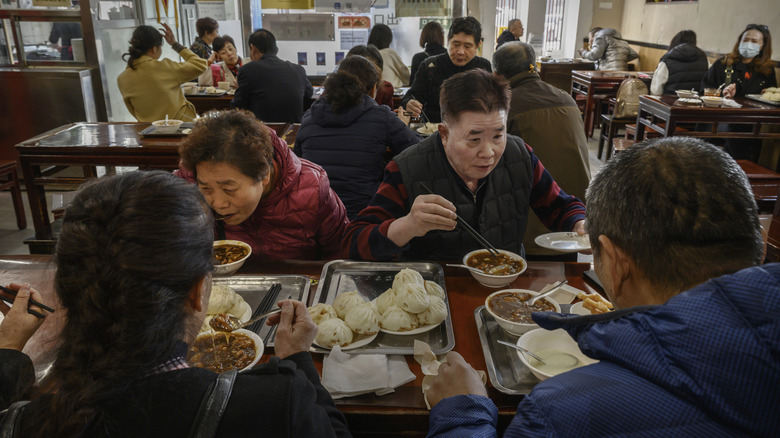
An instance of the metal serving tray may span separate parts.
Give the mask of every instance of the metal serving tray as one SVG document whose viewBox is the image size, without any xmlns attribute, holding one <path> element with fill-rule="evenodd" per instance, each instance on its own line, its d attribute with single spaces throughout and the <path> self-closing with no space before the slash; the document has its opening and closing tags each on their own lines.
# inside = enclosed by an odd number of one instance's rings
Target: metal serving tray
<svg viewBox="0 0 780 438">
<path fill-rule="evenodd" d="M 226 284 L 238 293 L 251 306 L 253 311 L 261 304 L 273 284 L 278 283 L 282 285 L 282 289 L 268 310 L 275 308 L 275 303 L 280 300 L 289 299 L 299 300 L 305 303 L 309 295 L 310 281 L 308 277 L 297 275 L 244 275 L 218 278 L 213 279 L 214 284 Z M 263 325 L 257 333 L 263 340 L 266 347 L 273 347 L 276 326 Z"/>
<path fill-rule="evenodd" d="M 184 131 L 188 129 L 192 129 L 195 123 L 191 122 L 183 122 L 175 132 L 171 133 L 161 133 L 157 132 L 158 127 L 153 125 L 146 128 L 140 132 L 141 135 L 147 137 L 182 137 L 188 135 Z"/>
<path fill-rule="evenodd" d="M 331 304 L 339 293 L 357 290 L 366 300 L 372 300 L 391 287 L 395 275 L 403 268 L 410 268 L 420 272 L 424 279 L 434 281 L 444 289 L 448 313 L 444 322 L 430 331 L 414 335 L 393 335 L 380 332 L 375 340 L 363 347 L 346 351 L 355 354 L 392 354 L 409 355 L 413 354 L 414 340 L 420 340 L 429 344 L 434 354 L 438 355 L 443 354 L 453 349 L 455 344 L 451 316 L 442 266 L 434 263 L 414 262 L 410 263 L 364 262 L 341 260 L 334 260 L 324 266 L 312 304 L 322 303 Z M 329 353 L 329 350 L 314 346 L 314 352 Z"/>
</svg>

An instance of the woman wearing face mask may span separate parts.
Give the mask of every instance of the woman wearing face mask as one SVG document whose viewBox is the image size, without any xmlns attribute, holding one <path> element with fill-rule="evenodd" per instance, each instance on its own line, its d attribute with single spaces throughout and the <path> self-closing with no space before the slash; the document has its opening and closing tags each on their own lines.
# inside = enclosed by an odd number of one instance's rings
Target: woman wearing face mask
<svg viewBox="0 0 780 438">
<path fill-rule="evenodd" d="M 224 35 L 214 39 L 212 43 L 213 49 L 219 56 L 222 61 L 217 63 L 222 69 L 224 80 L 230 82 L 230 88 L 235 89 L 238 87 L 237 80 L 238 69 L 242 66 L 242 59 L 238 55 L 234 41 L 230 36 Z M 219 86 L 213 82 L 213 77 L 211 69 L 207 69 L 198 77 L 198 86 Z"/>
<path fill-rule="evenodd" d="M 701 88 L 717 88 L 724 83 L 723 96 L 727 98 L 742 97 L 748 94 L 760 94 L 763 89 L 777 86 L 774 68 L 774 63 L 771 59 L 772 54 L 771 43 L 771 35 L 767 26 L 758 24 L 749 24 L 741 34 L 730 53 L 719 59 L 710 67 L 702 81 Z"/>
</svg>

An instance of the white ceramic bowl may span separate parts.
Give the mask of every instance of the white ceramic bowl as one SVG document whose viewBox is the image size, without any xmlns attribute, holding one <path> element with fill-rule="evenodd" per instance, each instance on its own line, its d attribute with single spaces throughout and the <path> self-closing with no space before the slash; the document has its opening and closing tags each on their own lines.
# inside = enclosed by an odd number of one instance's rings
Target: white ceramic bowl
<svg viewBox="0 0 780 438">
<path fill-rule="evenodd" d="M 523 258 L 516 254 L 505 250 L 497 250 L 501 253 L 522 261 L 523 265 L 521 270 L 515 274 L 505 275 L 491 275 L 470 270 L 469 271 L 474 278 L 481 284 L 488 287 L 495 288 L 503 287 L 509 284 L 527 269 L 527 263 Z M 480 249 L 468 253 L 463 258 L 462 262 L 464 265 L 468 265 L 467 261 L 474 254 L 488 251 L 484 249 Z"/>
<path fill-rule="evenodd" d="M 723 103 L 723 99 L 722 97 L 712 96 L 702 96 L 700 98 L 705 106 L 710 107 L 720 107 Z"/>
<path fill-rule="evenodd" d="M 698 96 L 698 92 L 697 92 L 693 90 L 676 90 L 675 92 L 678 97 L 681 98 L 693 98 Z"/>
<path fill-rule="evenodd" d="M 262 356 L 264 352 L 264 345 L 263 341 L 261 337 L 255 333 L 249 330 L 245 329 L 239 329 L 231 332 L 237 334 L 242 334 L 247 336 L 253 340 L 255 345 L 255 356 L 252 362 L 248 365 L 240 370 L 241 371 L 249 369 L 256 365 Z M 205 336 L 210 336 L 214 334 L 214 331 L 207 332 L 199 333 L 198 337 Z"/>
<path fill-rule="evenodd" d="M 168 119 L 166 125 L 166 120 L 159 120 L 152 122 L 152 125 L 156 127 L 155 132 L 157 134 L 171 134 L 176 132 L 179 128 L 183 121 L 174 119 Z"/>
<path fill-rule="evenodd" d="M 214 247 L 226 244 L 238 245 L 244 247 L 248 252 L 246 256 L 239 260 L 231 263 L 221 265 L 217 264 L 214 265 L 214 276 L 226 276 L 235 273 L 244 263 L 248 259 L 252 252 L 251 246 L 247 243 L 235 240 L 219 240 L 214 242 Z"/>
<path fill-rule="evenodd" d="M 529 294 L 535 296 L 540 294 L 538 292 L 524 289 L 504 289 L 490 294 L 485 300 L 485 307 L 490 314 L 496 321 L 500 327 L 512 335 L 519 336 L 538 327 L 537 323 L 523 323 L 510 321 L 499 316 L 494 313 L 489 303 L 490 299 L 495 296 L 502 293 Z M 540 299 L 553 305 L 556 312 L 561 312 L 560 304 L 548 297 Z"/>
<path fill-rule="evenodd" d="M 566 353 L 577 358 L 578 362 L 577 367 L 596 363 L 599 361 L 589 357 L 582 353 L 577 344 L 566 331 L 562 329 L 552 330 L 553 331 L 539 328 L 528 332 L 522 335 L 518 340 L 517 345 L 524 348 L 533 353 L 538 354 L 552 351 Z M 519 351 L 516 352 L 525 366 L 541 381 L 553 376 L 569 370 L 569 369 L 552 372 L 541 370 L 535 366 L 540 364 L 534 359 Z"/>
</svg>

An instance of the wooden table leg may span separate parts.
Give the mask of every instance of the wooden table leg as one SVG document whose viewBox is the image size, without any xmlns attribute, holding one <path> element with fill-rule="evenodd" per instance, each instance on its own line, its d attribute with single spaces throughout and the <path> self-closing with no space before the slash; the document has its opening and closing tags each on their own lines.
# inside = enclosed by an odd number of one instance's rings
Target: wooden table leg
<svg viewBox="0 0 780 438">
<path fill-rule="evenodd" d="M 30 163 L 24 156 L 20 156 L 20 164 L 25 182 L 35 231 L 35 239 L 40 240 L 52 239 L 52 229 L 48 214 L 44 188 L 35 183 L 36 178 L 41 175 L 40 166 Z"/>
</svg>

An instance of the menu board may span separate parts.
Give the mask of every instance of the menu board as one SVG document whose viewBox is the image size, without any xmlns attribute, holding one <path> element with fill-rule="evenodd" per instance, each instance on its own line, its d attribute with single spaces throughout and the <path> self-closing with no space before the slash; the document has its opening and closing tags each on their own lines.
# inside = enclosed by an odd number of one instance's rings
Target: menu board
<svg viewBox="0 0 780 438">
<path fill-rule="evenodd" d="M 71 8 L 72 4 L 71 0 L 32 0 L 32 5 L 35 7 L 66 7 Z"/>
</svg>

